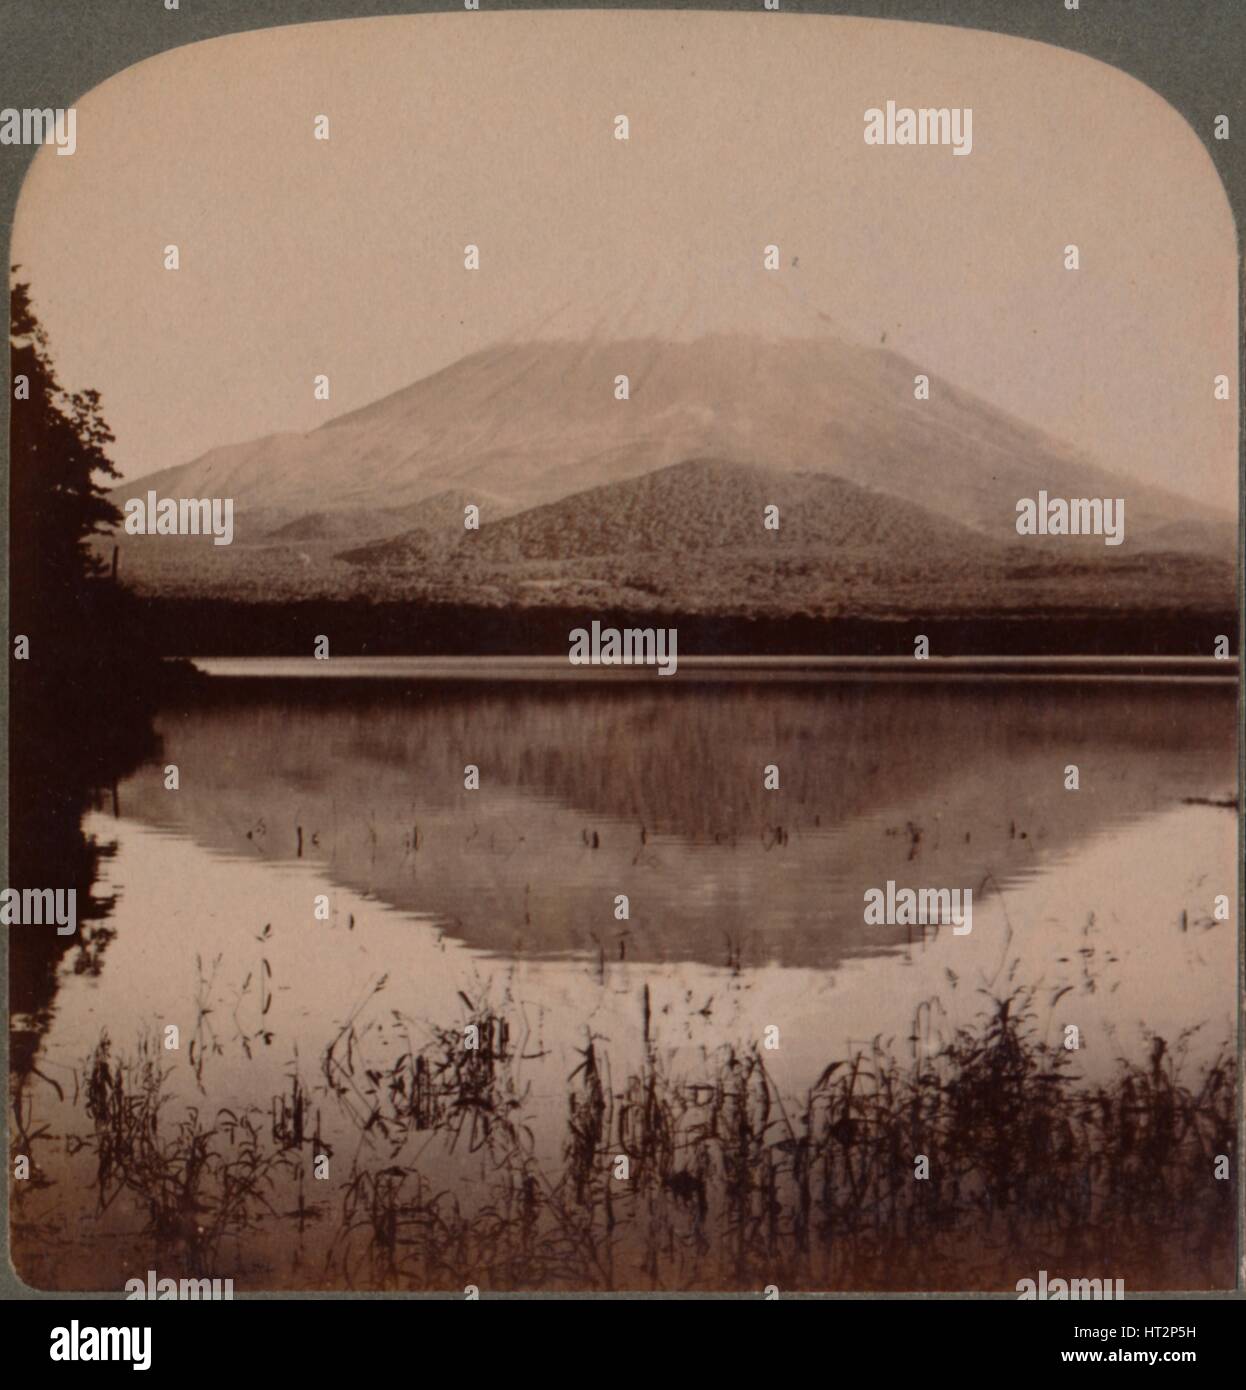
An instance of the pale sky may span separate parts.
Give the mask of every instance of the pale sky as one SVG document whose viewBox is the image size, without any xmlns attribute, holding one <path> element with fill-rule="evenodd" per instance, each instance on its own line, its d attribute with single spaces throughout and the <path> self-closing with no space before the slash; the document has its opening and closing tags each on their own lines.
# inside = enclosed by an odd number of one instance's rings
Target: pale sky
<svg viewBox="0 0 1246 1390">
<path fill-rule="evenodd" d="M 1236 253 L 1232 213 L 1206 150 L 1178 113 L 1137 80 L 1081 55 L 1013 38 L 938 26 L 759 12 L 751 15 L 672 12 L 479 13 L 342 21 L 246 34 L 183 47 L 122 72 L 78 101 L 76 154 L 40 151 L 19 201 L 13 244 L 67 387 L 100 389 L 119 467 L 131 477 L 269 432 L 310 430 L 500 339 L 558 334 L 756 328 L 759 276 L 784 276 L 785 295 L 840 337 L 886 346 L 1125 472 L 1206 502 L 1237 508 Z M 973 107 L 973 151 L 864 145 L 864 110 L 897 105 Z M 1233 382 L 1231 403 L 1213 400 L 1213 377 L 1224 371 Z M 313 400 L 315 374 L 331 377 L 331 402 Z M 763 247 L 780 246 L 782 270 L 762 270 Z M 465 243 L 480 245 L 481 270 L 463 270 Z M 180 246 L 181 270 L 163 269 L 165 244 Z M 1064 269 L 1065 244 L 1079 245 L 1081 269 Z M 613 139 L 615 115 L 629 116 L 630 140 Z M 312 138 L 317 115 L 329 116 L 330 141 Z"/>
</svg>

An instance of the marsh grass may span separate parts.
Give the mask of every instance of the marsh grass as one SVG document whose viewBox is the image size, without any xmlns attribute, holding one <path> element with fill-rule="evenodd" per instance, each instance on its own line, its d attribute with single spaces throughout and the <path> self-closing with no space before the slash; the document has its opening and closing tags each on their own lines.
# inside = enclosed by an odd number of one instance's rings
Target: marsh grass
<svg viewBox="0 0 1246 1390">
<path fill-rule="evenodd" d="M 453 1289 L 785 1288 L 834 1290 L 1011 1289 L 1040 1267 L 1124 1279 L 1130 1290 L 1217 1287 L 1232 1283 L 1236 1178 L 1216 1180 L 1216 1156 L 1228 1155 L 1234 1172 L 1234 1063 L 1225 1051 L 1187 1079 L 1189 1032 L 1170 1044 L 1152 1036 L 1146 1063 L 1119 1060 L 1111 1079 L 1089 1084 L 1077 1071 L 1077 1056 L 1042 1036 L 1031 989 L 989 996 L 975 1024 L 939 1036 L 924 1004 L 906 1041 L 875 1039 L 828 1066 L 802 1096 L 782 1096 L 757 1045 L 722 1048 L 692 1077 L 674 1074 L 650 1035 L 646 1000 L 643 1064 L 616 1080 L 600 1039 L 588 1035 L 568 1078 L 561 1147 L 536 1140 L 514 1019 L 466 996 L 460 1024 L 432 1029 L 384 1068 L 369 1063 L 363 999 L 321 1058 L 322 1090 L 356 1129 L 359 1146 L 330 1184 L 337 1213 L 322 1278 L 331 1285 Z M 150 1235 L 179 1242 L 192 1266 L 219 1257 L 221 1241 L 273 1216 L 273 1185 L 298 1179 L 314 1154 L 325 1152 L 318 1111 L 295 1073 L 267 1118 L 221 1111 L 208 1129 L 193 1108 L 174 1124 L 167 1120 L 163 1073 L 150 1048 L 125 1065 L 114 1059 L 106 1036 L 96 1050 L 86 1086 L 101 1207 L 128 1191 L 146 1208 Z"/>
<path fill-rule="evenodd" d="M 404 1110 L 414 1129 L 441 1135 L 452 1150 L 465 1132 L 488 1157 L 487 1198 L 475 1207 L 421 1184 L 417 1162 L 388 1168 L 386 1233 L 410 1223 L 420 1238 L 383 1240 L 385 1280 L 411 1287 L 452 1286 L 490 1276 L 494 1287 L 790 1287 L 837 1289 L 1011 1288 L 1032 1264 L 1111 1272 L 1134 1288 L 1203 1287 L 1232 1281 L 1234 1180 L 1215 1179 L 1216 1155 L 1234 1155 L 1233 1062 L 1222 1052 L 1187 1083 L 1189 1033 L 1170 1045 L 1154 1036 L 1145 1066 L 1120 1060 L 1110 1081 L 1089 1085 L 1077 1074 L 1077 1054 L 1042 1037 L 1031 989 L 989 999 L 977 1022 L 934 1041 L 928 1005 L 919 1010 L 904 1058 L 882 1037 L 829 1065 L 802 1097 L 782 1096 L 758 1046 L 723 1048 L 696 1078 L 671 1075 L 658 1048 L 647 1042 L 643 1066 L 616 1085 L 598 1039 L 588 1036 L 568 1080 L 564 1137 L 557 1163 L 538 1151 L 524 1112 L 506 1020 L 481 1006 L 457 1028 L 436 1030 L 429 1050 L 405 1055 L 389 1074 L 383 1122 L 399 1149 Z M 468 1023 L 483 1042 L 477 1055 L 462 1048 Z M 375 1198 L 376 1184 L 362 1170 L 353 1176 Z"/>
<path fill-rule="evenodd" d="M 94 1130 L 72 1146 L 92 1148 L 96 1162 L 95 1182 L 99 1212 L 107 1211 L 124 1193 L 132 1196 L 146 1217 L 146 1228 L 156 1252 L 174 1259 L 179 1269 L 199 1278 L 220 1270 L 225 1237 L 243 1238 L 264 1213 L 277 1214 L 269 1198 L 282 1176 L 288 1176 L 300 1167 L 285 1145 L 265 1146 L 261 1114 L 219 1109 L 212 1124 L 205 1124 L 199 1108 L 190 1105 L 176 1121 L 166 1120 L 168 1070 L 162 1066 L 158 1048 L 147 1039 L 140 1040 L 134 1058 L 118 1059 L 105 1032 L 86 1065 L 84 1106 Z"/>
</svg>

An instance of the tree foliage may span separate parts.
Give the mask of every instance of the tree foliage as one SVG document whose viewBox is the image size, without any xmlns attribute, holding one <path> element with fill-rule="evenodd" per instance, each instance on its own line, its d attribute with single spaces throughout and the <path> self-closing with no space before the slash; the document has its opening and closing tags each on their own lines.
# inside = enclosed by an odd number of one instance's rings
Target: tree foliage
<svg viewBox="0 0 1246 1390">
<path fill-rule="evenodd" d="M 60 385 L 51 359 L 48 338 L 33 309 L 28 285 L 14 279 L 11 291 L 10 351 L 12 385 L 10 471 L 10 592 L 14 631 L 61 622 L 82 604 L 89 582 L 98 577 L 102 566 L 87 546 L 90 536 L 112 529 L 122 518 L 101 481 L 119 477 L 106 452 L 114 437 L 103 418 L 98 391 L 69 392 Z"/>
</svg>

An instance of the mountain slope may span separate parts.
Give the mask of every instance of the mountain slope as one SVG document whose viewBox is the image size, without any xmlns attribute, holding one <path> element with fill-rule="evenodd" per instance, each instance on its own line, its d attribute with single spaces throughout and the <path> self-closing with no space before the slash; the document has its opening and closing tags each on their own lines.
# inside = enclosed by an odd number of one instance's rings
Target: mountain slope
<svg viewBox="0 0 1246 1390">
<path fill-rule="evenodd" d="M 814 474 L 780 473 L 727 460 L 696 459 L 588 490 L 483 525 L 478 535 L 459 532 L 454 557 L 466 563 L 500 563 L 615 555 L 666 558 L 721 550 L 758 550 L 789 557 L 822 552 L 893 554 L 899 563 L 915 544 L 928 554 L 936 550 L 946 558 L 999 551 L 997 546 L 968 528 L 905 501 L 836 478 Z M 428 533 L 422 529 L 344 553 L 342 557 L 356 564 L 393 563 L 428 555 Z M 767 529 L 762 521 L 769 506 L 777 507 L 778 529 Z"/>
<path fill-rule="evenodd" d="M 690 614 L 905 617 L 918 613 L 1006 613 L 1218 608 L 1232 591 L 1232 566 L 1220 559 L 1165 553 L 1144 556 L 1102 546 L 1071 549 L 1012 534 L 1008 542 L 995 540 L 921 506 L 829 476 L 774 471 L 723 460 L 697 459 L 583 492 L 484 524 L 479 531 L 419 529 L 339 553 L 362 592 L 459 603 L 535 607 L 560 604 L 600 610 L 614 606 Z M 765 508 L 778 508 L 779 529 L 763 527 Z"/>
<path fill-rule="evenodd" d="M 896 497 L 999 540 L 1015 537 L 1016 501 L 1045 489 L 1050 496 L 1126 497 L 1126 548 L 1147 546 L 1149 536 L 1178 522 L 1176 548 L 1225 555 L 1233 518 L 1101 469 L 1074 451 L 934 376 L 929 401 L 913 399 L 914 364 L 885 349 L 852 346 L 830 337 L 775 339 L 757 336 L 717 334 L 687 342 L 642 337 L 612 341 L 537 341 L 487 349 L 306 435 L 280 435 L 213 451 L 190 463 L 121 486 L 118 498 L 156 489 L 162 496 L 232 496 L 240 515 L 257 506 L 296 512 L 400 508 L 452 489 L 470 498 L 488 492 L 513 509 L 536 506 L 702 456 L 756 463 L 775 470 L 826 474 Z M 629 376 L 630 399 L 615 399 L 615 378 Z"/>
</svg>

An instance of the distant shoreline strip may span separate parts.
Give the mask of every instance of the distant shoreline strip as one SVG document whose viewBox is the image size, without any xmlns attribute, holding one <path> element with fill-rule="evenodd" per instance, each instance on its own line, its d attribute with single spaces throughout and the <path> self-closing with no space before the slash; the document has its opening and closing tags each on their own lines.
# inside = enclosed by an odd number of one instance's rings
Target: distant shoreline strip
<svg viewBox="0 0 1246 1390">
<path fill-rule="evenodd" d="M 680 657 L 679 681 L 777 680 L 782 681 L 869 677 L 891 680 L 1104 681 L 1136 680 L 1236 684 L 1238 664 L 1209 657 L 1116 655 L 1112 656 L 980 656 L 934 657 L 919 661 L 912 657 L 790 656 Z M 326 679 L 433 681 L 448 680 L 573 681 L 586 683 L 656 681 L 656 673 L 649 667 L 575 667 L 563 656 L 336 656 L 326 661 L 308 657 L 192 657 L 195 669 L 214 679 L 289 680 Z"/>
</svg>

